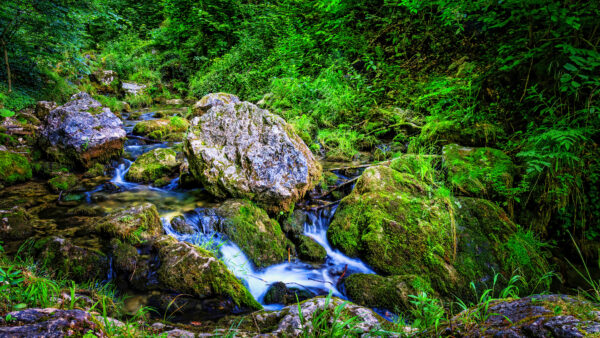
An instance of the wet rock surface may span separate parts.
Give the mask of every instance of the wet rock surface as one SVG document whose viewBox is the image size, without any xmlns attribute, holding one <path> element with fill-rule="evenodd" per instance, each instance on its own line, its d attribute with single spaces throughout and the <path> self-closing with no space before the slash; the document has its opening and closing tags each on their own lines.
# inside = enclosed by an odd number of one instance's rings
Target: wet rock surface
<svg viewBox="0 0 600 338">
<path fill-rule="evenodd" d="M 41 147 L 48 156 L 59 162 L 79 167 L 90 168 L 96 163 L 104 163 L 121 154 L 125 140 L 126 134 L 120 119 L 107 108 L 103 108 L 99 102 L 91 98 L 89 94 L 81 92 L 73 96 L 70 102 L 51 111 L 44 122 L 40 134 Z"/>
<path fill-rule="evenodd" d="M 311 291 L 297 287 L 288 287 L 284 282 L 278 282 L 271 285 L 267 291 L 265 295 L 263 300 L 265 304 L 286 304 L 284 305 L 296 304 L 297 302 L 306 300 L 311 298 L 315 296 Z"/>
<path fill-rule="evenodd" d="M 87 312 L 79 309 L 71 310 L 63 310 L 52 308 L 41 309 L 33 308 L 20 311 L 12 312 L 8 314 L 14 319 L 9 323 L 0 323 L 0 336 L 5 337 L 51 337 L 82 336 L 91 331 L 97 330 L 97 325 L 92 319 L 91 315 Z"/>
<path fill-rule="evenodd" d="M 248 102 L 243 102 L 238 104 L 225 104 L 212 106 L 203 116 L 194 118 L 184 140 L 184 151 L 189 162 L 191 173 L 200 181 L 209 192 L 218 197 L 231 197 L 251 199 L 269 210 L 287 210 L 295 202 L 301 199 L 307 191 L 315 185 L 321 175 L 321 167 L 302 140 L 283 119 Z"/>
<path fill-rule="evenodd" d="M 237 96 L 231 94 L 223 93 L 210 93 L 202 98 L 194 104 L 192 111 L 194 115 L 199 116 L 207 112 L 210 108 L 222 105 L 233 104 L 237 104 L 241 102 Z"/>
<path fill-rule="evenodd" d="M 441 331 L 444 336 L 489 337 L 582 337 L 600 333 L 600 321 L 595 310 L 598 306 L 586 301 L 563 295 L 538 295 L 514 300 L 503 300 L 494 302 L 489 309 L 490 316 L 484 322 L 469 326 L 462 324 L 472 311 L 477 311 L 477 309 L 470 309 L 463 312 L 451 321 L 459 325 L 446 328 Z"/>
<path fill-rule="evenodd" d="M 181 163 L 177 158 L 176 152 L 171 149 L 163 148 L 157 148 L 141 155 L 136 160 L 131 166 L 126 176 L 127 180 L 134 182 L 152 183 L 164 177 L 170 177 L 175 174 Z"/>
</svg>

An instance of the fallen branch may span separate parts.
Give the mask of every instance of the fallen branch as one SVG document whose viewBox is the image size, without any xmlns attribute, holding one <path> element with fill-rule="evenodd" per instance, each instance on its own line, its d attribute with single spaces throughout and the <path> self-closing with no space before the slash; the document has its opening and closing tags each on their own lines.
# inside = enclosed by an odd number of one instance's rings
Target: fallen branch
<svg viewBox="0 0 600 338">
<path fill-rule="evenodd" d="M 354 182 L 358 180 L 360 176 L 358 176 L 354 178 L 346 181 L 338 185 L 321 195 L 313 199 L 318 201 L 323 198 L 325 197 L 334 191 L 335 191 L 342 187 Z"/>
</svg>

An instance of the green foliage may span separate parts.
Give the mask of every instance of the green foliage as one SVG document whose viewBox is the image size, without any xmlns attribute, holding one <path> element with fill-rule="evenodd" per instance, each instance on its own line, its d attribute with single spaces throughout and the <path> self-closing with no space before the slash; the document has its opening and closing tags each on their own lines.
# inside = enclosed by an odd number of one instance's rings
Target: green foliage
<svg viewBox="0 0 600 338">
<path fill-rule="evenodd" d="M 437 335 L 438 328 L 445 316 L 445 312 L 443 307 L 439 300 L 429 297 L 426 292 L 422 291 L 417 295 L 409 295 L 411 302 L 415 307 L 410 311 L 414 319 L 413 326 L 418 328 L 421 330 L 429 329 L 433 328 Z"/>
</svg>

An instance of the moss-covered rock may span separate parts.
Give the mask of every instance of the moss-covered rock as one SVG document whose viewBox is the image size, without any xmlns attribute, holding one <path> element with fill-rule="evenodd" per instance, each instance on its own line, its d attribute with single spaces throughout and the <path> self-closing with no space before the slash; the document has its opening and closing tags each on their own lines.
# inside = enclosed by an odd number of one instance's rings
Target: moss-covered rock
<svg viewBox="0 0 600 338">
<path fill-rule="evenodd" d="M 353 192 L 343 199 L 328 230 L 328 236 L 332 244 L 350 256 L 359 257 L 383 275 L 419 275 L 441 296 L 450 296 L 468 292 L 468 283 L 472 281 L 483 283 L 492 279 L 494 272 L 509 276 L 516 271 L 521 275 L 525 273 L 539 278 L 550 269 L 543 254 L 543 244 L 529 234 L 520 230 L 497 205 L 489 201 L 470 198 L 453 198 L 443 189 L 435 189 L 407 173 L 401 173 L 391 168 L 380 166 L 367 169 L 358 181 Z"/>
<path fill-rule="evenodd" d="M 127 288 L 133 288 L 140 291 L 148 291 L 158 288 L 158 282 L 151 270 L 151 262 L 154 260 L 151 254 L 142 255 L 137 248 L 130 244 L 115 238 L 110 243 L 111 252 L 113 260 L 113 266 L 116 276 L 117 285 L 121 285 Z M 147 250 L 149 254 L 153 250 Z"/>
<path fill-rule="evenodd" d="M 149 239 L 157 237 L 164 233 L 159 215 L 155 206 L 150 203 L 144 203 L 140 205 L 115 211 L 101 219 L 96 225 L 96 231 L 106 236 L 119 238 L 131 244 L 138 244 Z"/>
<path fill-rule="evenodd" d="M 0 185 L 11 185 L 19 182 L 23 182 L 32 178 L 32 168 L 28 158 L 22 155 L 8 151 L 0 151 Z"/>
<path fill-rule="evenodd" d="M 102 253 L 95 250 L 74 245 L 74 244 L 67 239 L 56 237 L 50 237 L 37 242 L 36 247 L 39 251 L 38 260 L 42 264 L 50 271 L 59 276 L 79 281 L 104 280 L 108 275 L 109 265 L 108 258 Z"/>
<path fill-rule="evenodd" d="M 344 280 L 347 295 L 355 303 L 365 306 L 396 311 L 400 311 L 412 308 L 410 295 L 415 295 L 421 292 L 425 292 L 432 296 L 434 293 L 427 280 L 415 275 L 407 275 L 383 276 L 372 274 L 364 274 L 359 273 L 351 275 Z"/>
<path fill-rule="evenodd" d="M 189 126 L 189 122 L 185 119 L 177 116 L 174 116 L 169 119 L 160 119 L 141 121 L 134 126 L 133 133 L 137 135 L 142 135 L 154 139 L 168 141 L 181 141 L 185 132 L 186 132 Z"/>
<path fill-rule="evenodd" d="M 158 251 L 161 264 L 158 270 L 158 277 L 161 287 L 181 293 L 187 294 L 201 299 L 218 298 L 231 302 L 243 309 L 250 310 L 260 309 L 261 305 L 255 300 L 243 284 L 228 270 L 226 266 L 209 252 L 199 247 L 183 242 L 178 242 L 170 236 L 163 236 L 155 242 Z"/>
<path fill-rule="evenodd" d="M 171 176 L 175 174 L 181 163 L 177 158 L 176 152 L 167 148 L 158 148 L 141 155 L 136 160 L 131 166 L 126 176 L 127 180 L 135 182 L 143 182 L 145 183 L 154 182 L 166 176 Z"/>
<path fill-rule="evenodd" d="M 68 173 L 62 173 L 52 178 L 47 182 L 49 187 L 53 192 L 58 193 L 65 191 L 69 191 L 77 185 L 79 181 L 78 177 L 74 174 L 66 172 Z"/>
<path fill-rule="evenodd" d="M 433 194 L 432 188 L 411 176 L 383 166 L 368 168 L 357 182 L 354 191 L 342 200 L 335 216 L 328 230 L 328 237 L 332 244 L 350 256 L 361 257 L 378 272 L 389 275 L 394 274 L 405 275 L 420 271 L 434 280 L 441 287 L 457 282 L 458 277 L 449 263 L 452 257 L 451 218 L 447 203 Z"/>
<path fill-rule="evenodd" d="M 31 215 L 27 210 L 19 206 L 16 206 L 9 210 L 0 210 L 0 237 L 3 241 L 24 240 L 32 236 L 35 232 L 35 227 L 34 227 L 38 220 L 36 216 Z"/>
<path fill-rule="evenodd" d="M 297 253 L 299 258 L 304 261 L 320 264 L 324 263 L 327 256 L 326 250 L 318 243 L 313 239 L 307 236 L 302 235 L 298 238 L 297 245 Z"/>
<path fill-rule="evenodd" d="M 270 218 L 266 212 L 249 201 L 245 200 L 227 200 L 218 208 L 217 213 L 225 219 L 219 225 L 220 231 L 226 234 L 232 241 L 236 243 L 254 264 L 258 267 L 263 267 L 282 262 L 288 258 L 288 249 L 293 252 L 293 245 L 285 236 L 276 220 Z"/>
<path fill-rule="evenodd" d="M 491 148 L 473 148 L 463 147 L 456 144 L 450 144 L 443 147 L 443 164 L 448 173 L 447 179 L 456 194 L 460 194 L 469 196 L 490 197 L 495 197 L 500 196 L 508 191 L 512 186 L 514 174 L 516 173 L 516 168 L 510 158 L 506 154 L 499 150 Z"/>
<path fill-rule="evenodd" d="M 306 213 L 300 210 L 294 210 L 293 212 L 288 214 L 288 215 L 282 222 L 281 226 L 282 230 L 286 233 L 288 237 L 295 241 L 301 237 L 304 231 L 304 225 L 307 221 L 307 217 Z"/>
<path fill-rule="evenodd" d="M 105 172 L 105 166 L 99 163 L 96 163 L 96 164 L 86 171 L 83 176 L 86 178 L 93 178 L 101 176 L 104 176 Z"/>
<path fill-rule="evenodd" d="M 485 123 L 480 123 L 470 126 L 465 126 L 458 121 L 452 120 L 432 120 L 425 124 L 421 130 L 421 132 L 417 139 L 418 143 L 424 146 L 429 146 L 434 145 L 440 147 L 453 143 L 457 143 L 468 146 L 481 146 L 494 145 L 500 139 L 504 137 L 504 131 L 496 125 Z"/>
</svg>

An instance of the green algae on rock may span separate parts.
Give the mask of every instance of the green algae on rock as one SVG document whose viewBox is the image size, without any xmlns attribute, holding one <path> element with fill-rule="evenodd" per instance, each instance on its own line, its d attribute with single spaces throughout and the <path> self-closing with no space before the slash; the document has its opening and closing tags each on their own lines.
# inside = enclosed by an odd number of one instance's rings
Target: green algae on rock
<svg viewBox="0 0 600 338">
<path fill-rule="evenodd" d="M 179 242 L 168 236 L 163 236 L 154 242 L 158 250 L 161 264 L 158 270 L 158 279 L 162 287 L 202 299 L 219 297 L 230 300 L 239 307 L 251 310 L 262 309 L 261 305 L 255 300 L 245 286 L 228 270 L 226 266 L 208 251 L 199 247 L 183 242 Z"/>
<path fill-rule="evenodd" d="M 227 235 L 232 241 L 236 243 L 254 264 L 258 267 L 265 267 L 273 264 L 280 263 L 287 259 L 288 255 L 288 249 L 294 251 L 294 246 L 285 236 L 276 220 L 269 218 L 268 214 L 263 210 L 248 200 L 227 200 L 217 209 L 217 213 L 225 219 L 219 225 L 221 231 Z"/>
<path fill-rule="evenodd" d="M 164 232 L 158 212 L 155 206 L 150 203 L 144 203 L 140 205 L 122 209 L 115 211 L 101 219 L 96 225 L 96 231 L 102 234 L 122 239 L 132 244 L 138 244 L 149 239 L 162 235 Z"/>
<path fill-rule="evenodd" d="M 443 147 L 443 165 L 448 170 L 447 181 L 456 193 L 469 196 L 486 197 L 496 197 L 508 191 L 512 186 L 514 176 L 516 172 L 516 168 L 510 158 L 506 154 L 499 150 L 491 148 L 473 148 L 463 147 L 456 144 L 450 144 Z"/>
<path fill-rule="evenodd" d="M 23 182 L 32 178 L 32 167 L 27 157 L 23 155 L 7 151 L 0 150 L 0 185 L 11 185 L 19 182 Z"/>
<path fill-rule="evenodd" d="M 131 166 L 126 176 L 127 180 L 134 182 L 143 182 L 145 183 L 154 182 L 166 176 L 174 175 L 181 162 L 177 158 L 176 152 L 171 149 L 165 148 L 158 148 L 140 155 Z"/>
</svg>

